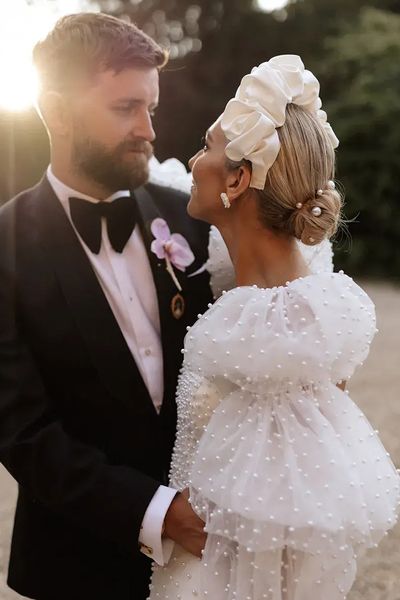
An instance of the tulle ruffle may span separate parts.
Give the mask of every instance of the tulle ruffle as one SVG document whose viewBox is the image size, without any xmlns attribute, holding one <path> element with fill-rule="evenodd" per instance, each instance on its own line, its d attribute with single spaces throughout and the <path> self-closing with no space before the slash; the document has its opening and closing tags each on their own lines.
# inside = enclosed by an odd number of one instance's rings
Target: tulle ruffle
<svg viewBox="0 0 400 600">
<path fill-rule="evenodd" d="M 267 394 L 262 398 L 236 391 L 225 398 L 214 412 L 199 443 L 192 469 L 190 481 L 191 502 L 195 510 L 205 521 L 208 533 L 235 543 L 251 552 L 263 552 L 286 547 L 316 555 L 333 553 L 339 547 L 350 546 L 358 553 L 378 543 L 387 530 L 394 526 L 400 496 L 398 475 L 379 439 L 364 416 L 342 391 L 333 386 L 315 399 L 311 391 L 300 394 Z"/>
</svg>

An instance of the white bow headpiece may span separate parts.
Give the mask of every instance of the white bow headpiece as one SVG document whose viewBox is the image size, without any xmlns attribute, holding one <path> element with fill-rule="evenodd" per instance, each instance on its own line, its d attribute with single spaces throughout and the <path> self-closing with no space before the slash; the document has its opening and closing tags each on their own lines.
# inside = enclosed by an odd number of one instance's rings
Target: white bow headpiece
<svg viewBox="0 0 400 600">
<path fill-rule="evenodd" d="M 319 94 L 320 86 L 318 80 L 310 71 L 306 70 L 300 57 L 296 55 L 280 55 L 252 69 L 251 73 L 243 78 L 234 98 L 229 101 L 222 116 L 221 125 L 228 142 L 225 151 L 227 157 L 234 161 L 249 160 L 252 164 L 252 172 L 251 187 L 264 190 L 267 173 L 277 158 L 280 148 L 280 142 L 276 129 L 285 124 L 286 108 L 289 103 L 297 104 L 315 115 L 321 121 L 334 149 L 338 146 L 339 142 L 327 120 L 327 115 L 321 108 L 322 104 Z"/>
</svg>

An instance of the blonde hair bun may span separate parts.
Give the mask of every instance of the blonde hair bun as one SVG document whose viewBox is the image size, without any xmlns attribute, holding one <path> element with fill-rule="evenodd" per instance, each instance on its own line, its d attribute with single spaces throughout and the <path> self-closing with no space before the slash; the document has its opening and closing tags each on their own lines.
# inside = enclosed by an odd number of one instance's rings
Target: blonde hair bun
<svg viewBox="0 0 400 600">
<path fill-rule="evenodd" d="M 342 205 L 342 199 L 339 192 L 335 189 L 326 188 L 314 198 L 303 203 L 301 208 L 295 208 L 292 213 L 287 222 L 287 232 L 307 245 L 315 245 L 320 243 L 326 238 L 331 238 L 336 232 L 339 225 Z"/>
<path fill-rule="evenodd" d="M 298 105 L 287 104 L 285 124 L 277 130 L 280 141 L 280 150 L 276 160 L 268 172 L 264 190 L 257 190 L 260 219 L 265 226 L 273 230 L 291 235 L 308 245 L 315 245 L 335 234 L 341 222 L 342 197 L 333 182 L 335 163 L 335 152 L 321 122 L 311 113 Z"/>
</svg>

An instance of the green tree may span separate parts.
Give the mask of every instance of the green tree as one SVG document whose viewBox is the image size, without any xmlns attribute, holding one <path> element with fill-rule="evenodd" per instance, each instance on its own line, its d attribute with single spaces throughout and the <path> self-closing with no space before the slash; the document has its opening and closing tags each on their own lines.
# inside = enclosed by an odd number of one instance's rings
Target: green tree
<svg viewBox="0 0 400 600">
<path fill-rule="evenodd" d="M 332 89 L 336 88 L 335 99 L 329 106 L 329 118 L 333 123 L 341 143 L 339 150 L 339 178 L 345 186 L 347 202 L 346 214 L 356 220 L 350 227 L 353 238 L 351 252 L 342 252 L 340 259 L 344 266 L 355 272 L 379 276 L 383 271 L 388 275 L 400 278 L 400 204 L 399 200 L 400 178 L 400 73 L 399 65 L 400 49 L 400 16 L 376 9 L 368 8 L 362 10 L 357 21 L 344 29 L 340 37 L 333 37 L 328 40 L 326 46 L 328 54 L 324 67 L 324 76 Z"/>
</svg>

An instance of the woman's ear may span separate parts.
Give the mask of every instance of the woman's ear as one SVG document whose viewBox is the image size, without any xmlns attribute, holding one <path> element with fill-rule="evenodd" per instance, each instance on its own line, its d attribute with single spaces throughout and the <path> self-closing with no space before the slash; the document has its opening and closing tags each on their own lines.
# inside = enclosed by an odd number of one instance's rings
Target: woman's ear
<svg viewBox="0 0 400 600">
<path fill-rule="evenodd" d="M 251 164 L 245 163 L 234 169 L 229 171 L 226 180 L 226 192 L 230 201 L 234 201 L 249 189 L 250 184 L 252 172 L 251 168 Z"/>
<path fill-rule="evenodd" d="M 64 136 L 68 135 L 71 129 L 71 115 L 65 97 L 57 91 L 49 91 L 42 94 L 41 95 L 38 102 L 40 113 L 50 133 L 60 136 Z"/>
</svg>

